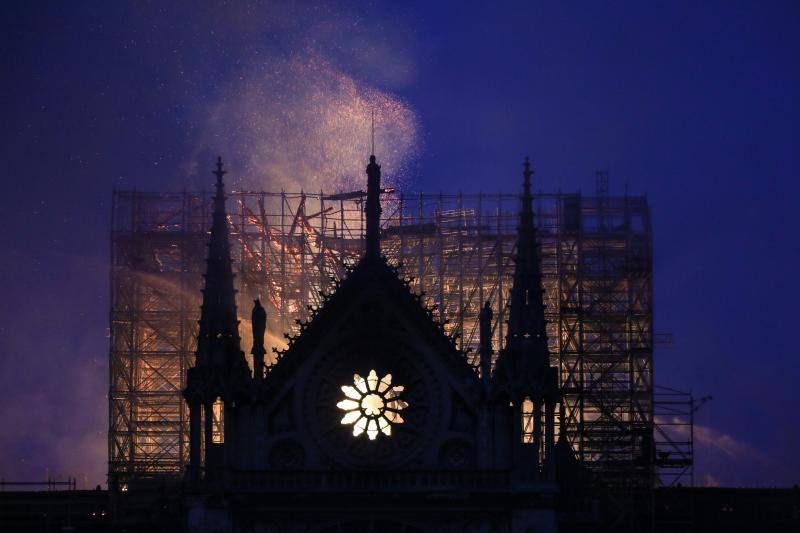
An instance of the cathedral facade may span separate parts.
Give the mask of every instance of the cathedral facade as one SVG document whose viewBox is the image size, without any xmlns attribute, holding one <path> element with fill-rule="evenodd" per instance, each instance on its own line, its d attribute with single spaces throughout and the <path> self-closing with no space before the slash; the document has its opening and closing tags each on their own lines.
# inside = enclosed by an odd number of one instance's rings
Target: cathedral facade
<svg viewBox="0 0 800 533">
<path fill-rule="evenodd" d="M 218 161 L 215 199 L 195 366 L 189 370 L 184 395 L 190 410 L 190 461 L 186 474 L 183 506 L 188 531 L 362 532 L 544 532 L 557 530 L 557 423 L 560 402 L 556 369 L 549 365 L 537 240 L 532 208 L 531 171 L 526 159 L 513 288 L 510 295 L 508 335 L 496 355 L 491 344 L 491 311 L 487 306 L 481 313 L 480 368 L 472 367 L 426 308 L 380 253 L 380 168 L 373 155 L 367 168 L 366 253 L 329 295 L 268 370 L 264 366 L 264 311 L 257 300 L 253 310 L 253 364 L 251 369 L 240 344 L 226 215 L 222 162 Z"/>
</svg>

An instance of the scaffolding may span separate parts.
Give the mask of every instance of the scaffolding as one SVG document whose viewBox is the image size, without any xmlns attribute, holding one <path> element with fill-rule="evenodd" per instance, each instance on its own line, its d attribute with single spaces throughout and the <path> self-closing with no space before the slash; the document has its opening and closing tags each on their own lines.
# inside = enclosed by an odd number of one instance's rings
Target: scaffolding
<svg viewBox="0 0 800 533">
<path fill-rule="evenodd" d="M 682 489 L 694 487 L 694 453 L 693 438 L 695 413 L 706 402 L 710 400 L 710 396 L 695 399 L 691 393 L 657 385 L 654 392 L 654 422 L 655 464 L 659 504 L 655 509 L 655 531 L 684 532 L 692 532 L 694 524 L 694 505 L 693 496 L 686 497 Z"/>
<path fill-rule="evenodd" d="M 654 484 L 653 401 L 652 244 L 649 209 L 645 197 L 541 193 L 534 196 L 539 233 L 552 364 L 559 367 L 564 400 L 564 432 L 580 460 L 601 472 L 605 485 L 646 488 Z M 115 191 L 112 210 L 111 263 L 109 473 L 115 480 L 137 475 L 178 474 L 187 460 L 188 413 L 181 396 L 195 347 L 202 278 L 210 218 L 210 197 L 203 192 L 161 193 Z M 519 196 L 514 194 L 405 194 L 383 190 L 382 250 L 424 300 L 475 366 L 481 303 L 489 301 L 494 311 L 493 342 L 496 351 L 504 337 L 508 295 L 512 280 Z M 228 207 L 244 351 L 249 352 L 249 314 L 252 299 L 260 297 L 268 313 L 268 342 L 282 349 L 285 334 L 294 333 L 332 287 L 360 257 L 364 244 L 363 191 L 334 194 L 236 191 L 229 194 Z"/>
<path fill-rule="evenodd" d="M 692 487 L 694 483 L 693 459 L 694 453 L 693 443 L 694 415 L 701 405 L 711 397 L 706 397 L 696 400 L 691 393 L 665 387 L 655 387 L 654 420 L 655 464 L 660 487 Z"/>
</svg>

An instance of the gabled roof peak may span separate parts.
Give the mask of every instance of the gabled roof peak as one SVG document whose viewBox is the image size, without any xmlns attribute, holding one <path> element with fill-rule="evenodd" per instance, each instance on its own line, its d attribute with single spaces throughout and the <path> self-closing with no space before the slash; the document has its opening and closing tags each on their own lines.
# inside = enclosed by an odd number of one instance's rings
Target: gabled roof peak
<svg viewBox="0 0 800 533">
<path fill-rule="evenodd" d="M 363 301 L 365 293 L 371 299 L 387 299 L 396 310 L 407 318 L 409 322 L 416 325 L 415 330 L 443 356 L 458 371 L 477 379 L 475 371 L 467 362 L 464 353 L 457 348 L 452 338 L 448 337 L 442 324 L 436 321 L 430 308 L 425 307 L 421 296 L 411 291 L 409 282 L 399 277 L 397 268 L 389 264 L 384 257 L 378 256 L 374 261 L 360 261 L 341 281 L 336 283 L 333 293 L 325 293 L 323 305 L 316 310 L 309 322 L 301 323 L 299 335 L 287 336 L 290 344 L 286 349 L 278 352 L 278 361 L 269 371 L 265 380 L 266 385 L 281 383 L 294 368 L 305 360 L 302 355 L 324 336 L 336 331 L 331 322 L 349 314 L 349 308 Z"/>
</svg>

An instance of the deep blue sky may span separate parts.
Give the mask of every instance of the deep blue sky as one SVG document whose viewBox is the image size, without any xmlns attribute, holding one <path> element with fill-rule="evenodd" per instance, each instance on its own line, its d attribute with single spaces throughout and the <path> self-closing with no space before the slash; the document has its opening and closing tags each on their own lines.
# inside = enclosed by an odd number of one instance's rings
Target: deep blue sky
<svg viewBox="0 0 800 533">
<path fill-rule="evenodd" d="M 401 154 L 408 190 L 517 191 L 521 156 L 531 154 L 541 189 L 592 192 L 595 169 L 609 170 L 612 193 L 646 193 L 652 206 L 655 248 L 656 330 L 674 333 L 675 345 L 656 352 L 656 383 L 715 396 L 699 413 L 697 482 L 736 485 L 788 485 L 800 482 L 800 438 L 795 389 L 800 379 L 795 329 L 798 286 L 794 279 L 800 258 L 796 214 L 800 186 L 796 175 L 799 5 L 795 2 L 618 2 L 433 3 L 420 1 L 306 5 L 241 3 L 161 7 L 160 3 L 4 4 L 0 42 L 0 88 L 4 105 L 0 152 L 3 163 L 0 220 L 3 253 L 0 274 L 7 295 L 0 309 L 0 415 L 0 475 L 9 478 L 43 478 L 46 470 L 99 483 L 105 470 L 106 429 L 109 202 L 113 187 L 168 191 L 206 181 L 212 154 L 231 152 L 231 169 L 268 188 L 279 181 L 251 159 L 264 136 L 275 153 L 298 140 L 290 133 L 271 135 L 270 116 L 305 107 L 296 87 L 312 86 L 325 94 L 327 75 L 351 81 L 360 91 L 388 98 L 414 119 L 396 134 L 408 142 Z M 276 81 L 275 67 L 288 64 L 289 82 Z M 298 132 L 315 127 L 313 115 L 298 119 Z M 312 160 L 315 145 L 304 147 Z"/>
</svg>

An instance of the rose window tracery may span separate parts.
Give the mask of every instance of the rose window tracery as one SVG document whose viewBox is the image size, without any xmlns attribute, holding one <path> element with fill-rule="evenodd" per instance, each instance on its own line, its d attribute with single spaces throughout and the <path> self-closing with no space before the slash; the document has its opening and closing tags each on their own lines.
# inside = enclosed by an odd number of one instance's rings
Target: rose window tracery
<svg viewBox="0 0 800 533">
<path fill-rule="evenodd" d="M 337 407 L 346 412 L 341 421 L 342 425 L 353 425 L 353 436 L 357 437 L 365 433 L 370 440 L 375 440 L 380 433 L 388 437 L 392 435 L 392 425 L 401 424 L 405 421 L 399 412 L 408 407 L 408 403 L 400 397 L 404 390 L 402 385 L 392 385 L 392 374 L 387 374 L 379 380 L 376 370 L 372 369 L 366 379 L 355 373 L 353 379 L 354 386 L 345 385 L 340 388 L 345 395 L 345 399 L 337 403 Z"/>
</svg>

